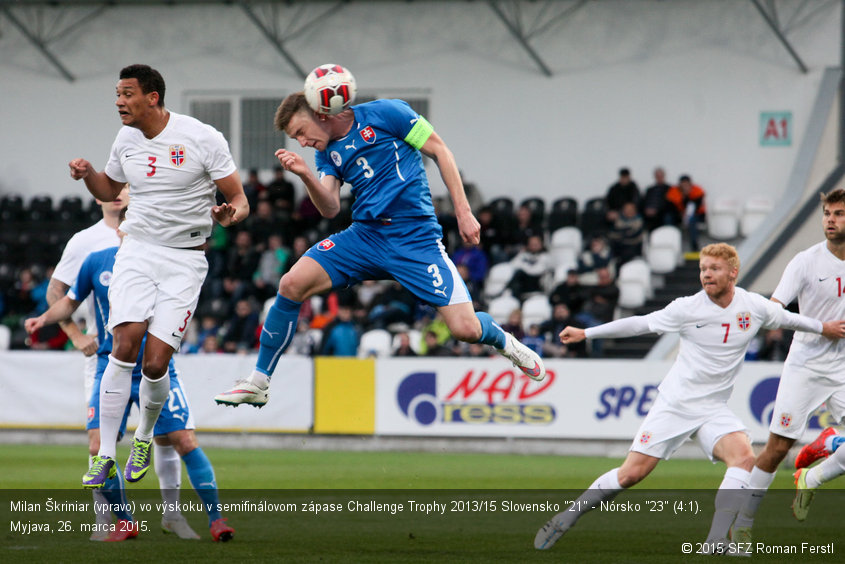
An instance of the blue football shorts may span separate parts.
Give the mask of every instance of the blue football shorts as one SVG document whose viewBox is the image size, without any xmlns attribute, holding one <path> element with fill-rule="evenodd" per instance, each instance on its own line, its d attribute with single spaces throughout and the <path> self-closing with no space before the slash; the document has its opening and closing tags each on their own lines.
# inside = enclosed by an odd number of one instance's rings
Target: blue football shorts
<svg viewBox="0 0 845 564">
<path fill-rule="evenodd" d="M 174 363 L 171 361 L 169 369 L 170 379 L 170 389 L 169 396 L 154 427 L 154 436 L 165 435 L 169 432 L 195 428 L 187 398 L 182 388 Z M 108 354 L 102 354 L 98 356 L 97 370 L 89 402 L 86 429 L 99 429 L 99 400 L 101 379 L 108 362 Z M 119 433 L 119 438 L 124 435 L 128 418 L 132 404 L 139 405 L 139 388 L 141 380 L 141 363 L 135 365 L 132 376 L 132 384 L 130 400 L 126 407 Z"/>
<path fill-rule="evenodd" d="M 364 280 L 394 279 L 424 302 L 436 307 L 470 302 L 471 298 L 466 286 L 442 244 L 442 230 L 434 218 L 400 218 L 389 222 L 375 221 L 354 221 L 350 227 L 323 240 L 311 247 L 304 255 L 318 262 L 330 276 L 334 287 L 348 287 Z"/>
</svg>

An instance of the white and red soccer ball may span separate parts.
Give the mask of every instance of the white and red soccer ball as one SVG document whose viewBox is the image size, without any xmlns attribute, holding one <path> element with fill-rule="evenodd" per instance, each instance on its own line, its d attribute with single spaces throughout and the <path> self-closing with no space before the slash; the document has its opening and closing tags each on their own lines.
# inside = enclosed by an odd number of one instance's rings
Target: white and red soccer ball
<svg viewBox="0 0 845 564">
<path fill-rule="evenodd" d="M 316 68 L 307 75 L 304 85 L 305 98 L 309 105 L 316 113 L 332 115 L 337 114 L 346 109 L 353 103 L 357 91 L 355 78 L 349 70 L 338 64 L 325 64 Z"/>
</svg>

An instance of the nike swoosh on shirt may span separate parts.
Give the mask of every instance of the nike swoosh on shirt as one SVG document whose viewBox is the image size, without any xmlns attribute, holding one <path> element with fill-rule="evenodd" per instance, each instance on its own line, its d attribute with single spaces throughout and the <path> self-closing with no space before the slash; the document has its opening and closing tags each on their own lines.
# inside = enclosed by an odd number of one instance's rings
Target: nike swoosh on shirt
<svg viewBox="0 0 845 564">
<path fill-rule="evenodd" d="M 696 324 L 695 327 L 697 328 L 701 328 L 706 326 L 706 324 Z"/>
<path fill-rule="evenodd" d="M 828 279 L 829 277 L 830 276 L 823 278 L 819 278 L 819 282 L 822 282 Z"/>
</svg>

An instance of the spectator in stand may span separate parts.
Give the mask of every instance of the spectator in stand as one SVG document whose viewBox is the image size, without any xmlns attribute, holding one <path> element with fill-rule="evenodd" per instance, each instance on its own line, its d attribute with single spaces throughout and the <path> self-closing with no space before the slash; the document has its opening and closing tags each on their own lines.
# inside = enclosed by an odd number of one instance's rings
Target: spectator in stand
<svg viewBox="0 0 845 564">
<path fill-rule="evenodd" d="M 501 325 L 503 331 L 509 332 L 515 336 L 518 340 L 522 341 L 524 336 L 524 331 L 522 327 L 522 313 L 521 308 L 517 308 L 512 310 L 508 317 L 507 321 Z"/>
<path fill-rule="evenodd" d="M 700 186 L 692 183 L 690 176 L 682 175 L 679 179 L 678 185 L 670 188 L 666 197 L 669 203 L 666 223 L 684 226 L 688 232 L 690 244 L 693 251 L 699 251 L 698 230 L 698 225 L 706 219 L 705 192 Z"/>
<path fill-rule="evenodd" d="M 583 309 L 576 317 L 586 329 L 612 321 L 614 317 L 614 313 L 619 297 L 619 291 L 608 268 L 597 268 L 598 283 L 588 288 L 588 297 L 584 304 Z M 592 356 L 599 357 L 603 355 L 603 339 L 594 339 L 592 343 Z"/>
<path fill-rule="evenodd" d="M 293 240 L 291 252 L 284 267 L 284 272 L 288 272 L 293 265 L 299 260 L 310 247 L 311 243 L 308 238 L 302 235 L 298 235 Z"/>
<path fill-rule="evenodd" d="M 219 342 L 217 336 L 212 334 L 209 334 L 204 337 L 201 343 L 201 347 L 197 354 L 218 354 L 222 353 L 219 346 Z"/>
<path fill-rule="evenodd" d="M 514 235 L 512 241 L 513 246 L 511 248 L 523 246 L 527 244 L 528 240 L 533 236 L 543 236 L 543 232 L 542 225 L 538 224 L 535 219 L 530 207 L 527 205 L 521 205 L 517 210 L 516 216 L 517 222 Z"/>
<path fill-rule="evenodd" d="M 627 202 L 632 202 L 638 206 L 640 202 L 640 194 L 638 186 L 632 179 L 629 168 L 620 168 L 618 181 L 609 187 L 606 196 L 606 208 L 607 212 L 606 219 L 609 226 L 611 227 L 621 212 L 622 206 Z"/>
<path fill-rule="evenodd" d="M 469 343 L 465 351 L 462 356 L 473 358 L 491 358 L 492 356 L 489 351 L 489 349 L 480 343 Z"/>
<path fill-rule="evenodd" d="M 643 220 L 634 202 L 626 202 L 623 206 L 620 214 L 614 223 L 608 235 L 611 243 L 612 253 L 616 258 L 616 268 L 620 267 L 625 263 L 642 255 L 642 246 L 644 237 Z"/>
<path fill-rule="evenodd" d="M 286 264 L 291 252 L 283 244 L 283 240 L 281 235 L 275 234 L 268 237 L 268 248 L 261 254 L 255 275 L 254 282 L 258 296 L 262 301 L 274 296 L 276 292 L 276 287 Z"/>
<path fill-rule="evenodd" d="M 590 240 L 589 247 L 579 255 L 578 262 L 578 272 L 580 276 L 589 275 L 595 275 L 598 269 L 615 267 L 614 258 L 610 247 L 604 237 L 599 235 L 594 237 Z M 585 277 L 590 279 L 590 276 Z"/>
<path fill-rule="evenodd" d="M 353 308 L 348 304 L 339 304 L 336 317 L 323 330 L 323 336 L 321 348 L 321 354 L 327 356 L 340 356 L 353 357 L 357 355 L 357 351 L 360 339 L 360 332 L 353 320 Z"/>
<path fill-rule="evenodd" d="M 483 249 L 479 245 L 469 242 L 464 241 L 459 249 L 452 254 L 452 260 L 456 266 L 465 265 L 469 270 L 469 277 L 478 287 L 482 286 L 488 271 L 489 265 L 489 260 Z"/>
<path fill-rule="evenodd" d="M 224 287 L 234 302 L 253 295 L 254 291 L 252 280 L 258 266 L 260 255 L 253 249 L 251 233 L 247 231 L 239 231 L 235 237 L 234 245 L 229 251 Z"/>
<path fill-rule="evenodd" d="M 581 328 L 584 326 L 572 315 L 571 309 L 563 302 L 554 305 L 552 317 L 541 324 L 539 330 L 543 336 L 546 343 L 544 351 L 546 356 L 550 356 L 559 358 L 568 357 L 575 357 L 582 358 L 587 356 L 587 350 L 584 342 L 567 345 L 562 345 L 556 337 L 564 329 L 568 326 L 575 326 Z"/>
<path fill-rule="evenodd" d="M 271 235 L 280 235 L 284 236 L 287 232 L 286 224 L 275 214 L 272 206 L 268 200 L 262 199 L 257 204 L 255 208 L 255 213 L 250 215 L 243 225 L 245 230 L 249 231 L 252 237 L 253 243 L 257 251 L 262 252 L 266 249 L 268 240 Z"/>
<path fill-rule="evenodd" d="M 393 356 L 402 357 L 414 357 L 418 356 L 411 345 L 410 334 L 404 331 L 397 334 L 398 336 L 399 343 L 397 347 L 393 352 Z"/>
<path fill-rule="evenodd" d="M 373 328 L 385 328 L 396 323 L 403 323 L 409 326 L 413 325 L 416 302 L 416 297 L 408 290 L 396 281 L 392 281 L 388 287 L 374 298 L 368 317 L 369 322 Z"/>
<path fill-rule="evenodd" d="M 207 337 L 211 336 L 215 337 L 215 347 L 217 347 L 217 335 L 220 329 L 220 324 L 217 318 L 212 315 L 203 315 L 200 319 L 200 326 L 198 331 L 190 339 L 187 335 L 180 350 L 180 351 L 187 354 L 200 352 L 204 348 Z"/>
<path fill-rule="evenodd" d="M 299 232 L 312 232 L 316 234 L 318 238 L 323 236 L 318 231 L 322 217 L 318 209 L 311 199 L 307 192 L 300 202 L 294 214 L 294 223 Z"/>
<path fill-rule="evenodd" d="M 763 336 L 763 342 L 758 355 L 758 360 L 777 361 L 781 362 L 785 360 L 789 351 L 793 336 L 794 331 L 788 329 L 777 328 L 767 330 Z"/>
<path fill-rule="evenodd" d="M 293 213 L 295 200 L 295 189 L 293 184 L 286 178 L 284 170 L 281 166 L 274 167 L 274 179 L 267 185 L 266 192 L 269 200 L 275 209 L 284 212 L 286 217 L 290 217 Z"/>
<path fill-rule="evenodd" d="M 267 188 L 260 182 L 257 169 L 249 169 L 248 176 L 246 182 L 243 183 L 244 191 L 250 206 L 250 209 L 254 209 L 259 197 Z"/>
<path fill-rule="evenodd" d="M 432 357 L 450 357 L 455 355 L 451 348 L 439 342 L 438 334 L 434 330 L 429 330 L 425 332 L 424 340 L 425 348 L 425 355 Z"/>
<path fill-rule="evenodd" d="M 568 269 L 565 280 L 555 287 L 552 291 L 549 297 L 550 304 L 553 308 L 558 304 L 565 304 L 569 310 L 574 313 L 578 313 L 582 308 L 585 297 L 585 287 L 581 284 L 577 270 L 573 269 Z M 552 341 L 558 340 L 553 338 Z"/>
<path fill-rule="evenodd" d="M 241 299 L 236 302 L 234 315 L 225 322 L 221 330 L 222 338 L 222 348 L 224 352 L 246 354 L 255 348 L 258 323 L 258 314 L 249 299 Z"/>
<path fill-rule="evenodd" d="M 642 202 L 642 212 L 645 229 L 649 232 L 665 224 L 667 207 L 669 205 L 666 196 L 671 186 L 665 182 L 665 170 L 661 167 L 656 167 L 653 173 L 654 177 L 654 183 L 646 189 Z"/>
<path fill-rule="evenodd" d="M 524 335 L 522 342 L 540 356 L 543 357 L 546 344 L 546 340 L 540 329 L 540 325 L 536 324 L 531 324 L 529 327 L 528 333 Z"/>
<path fill-rule="evenodd" d="M 488 207 L 483 207 L 478 215 L 478 219 L 480 226 L 480 239 L 482 248 L 493 264 L 508 261 L 507 249 L 511 239 L 511 234 L 505 230 L 500 222 L 497 222 L 492 210 Z"/>
<path fill-rule="evenodd" d="M 552 269 L 551 259 L 543 244 L 542 235 L 530 235 L 527 240 L 523 249 L 510 261 L 515 270 L 513 276 L 507 286 L 515 297 L 523 301 L 528 293 L 542 291 L 542 280 Z"/>
</svg>

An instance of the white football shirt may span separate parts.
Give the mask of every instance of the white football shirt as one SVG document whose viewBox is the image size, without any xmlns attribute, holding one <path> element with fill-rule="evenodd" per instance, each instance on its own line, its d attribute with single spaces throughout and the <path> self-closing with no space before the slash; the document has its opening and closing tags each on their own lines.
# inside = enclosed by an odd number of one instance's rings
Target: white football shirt
<svg viewBox="0 0 845 564">
<path fill-rule="evenodd" d="M 680 333 L 680 349 L 677 359 L 659 387 L 660 393 L 671 403 L 698 413 L 709 410 L 716 404 L 724 403 L 728 400 L 750 342 L 761 328 L 783 327 L 812 329 L 820 333 L 822 323 L 789 313 L 779 305 L 757 294 L 736 287 L 734 298 L 728 307 L 723 308 L 714 303 L 703 290 L 692 296 L 676 299 L 663 309 L 645 316 L 650 330 L 657 333 L 676 332 Z"/>
<path fill-rule="evenodd" d="M 71 237 L 65 247 L 58 263 L 55 267 L 52 277 L 61 282 L 71 287 L 75 284 L 81 266 L 84 260 L 90 253 L 120 245 L 120 239 L 115 229 L 109 227 L 102 219 L 93 225 L 78 232 Z M 74 315 L 74 320 L 85 320 L 88 334 L 97 335 L 93 306 L 93 300 L 90 295 L 76 312 L 80 315 Z"/>
<path fill-rule="evenodd" d="M 212 182 L 233 174 L 236 168 L 225 138 L 214 128 L 188 116 L 170 112 L 167 125 L 154 139 L 147 139 L 139 129 L 125 126 L 120 129 L 111 150 L 110 157 L 104 171 L 113 181 L 130 183 L 130 204 L 122 230 L 128 234 L 151 243 L 178 248 L 190 248 L 203 244 L 210 235 L 213 221 L 209 211 L 215 202 L 216 185 Z"/>
<path fill-rule="evenodd" d="M 828 250 L 825 240 L 797 254 L 788 264 L 777 287 L 771 296 L 787 306 L 797 298 L 800 314 L 826 321 L 845 319 L 845 261 L 840 260 Z M 831 340 L 815 334 L 795 333 L 786 362 L 830 374 L 838 379 L 845 381 L 845 375 L 840 368 L 845 357 L 845 340 Z"/>
</svg>

